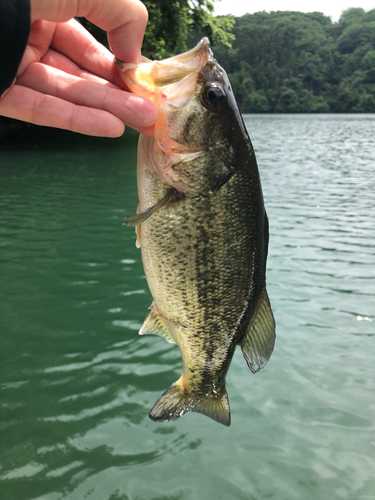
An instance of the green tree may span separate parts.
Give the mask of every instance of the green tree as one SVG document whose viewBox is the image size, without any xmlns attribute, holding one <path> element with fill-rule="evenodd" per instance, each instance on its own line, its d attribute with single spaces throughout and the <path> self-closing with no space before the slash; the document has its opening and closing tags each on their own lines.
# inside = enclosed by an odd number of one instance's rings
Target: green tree
<svg viewBox="0 0 375 500">
<path fill-rule="evenodd" d="M 213 50 L 219 61 L 228 71 L 240 109 L 245 112 L 372 112 L 374 108 L 375 94 L 375 9 L 367 12 L 360 8 L 355 8 L 344 11 L 338 23 L 332 23 L 331 19 L 321 13 L 279 12 L 247 14 L 236 20 L 233 32 L 236 38 L 231 49 L 216 45 Z"/>
<path fill-rule="evenodd" d="M 366 53 L 362 59 L 361 64 L 361 68 L 364 72 L 365 70 L 366 75 L 365 82 L 375 84 L 375 50 L 370 49 Z"/>
<path fill-rule="evenodd" d="M 149 21 L 146 29 L 142 51 L 143 55 L 152 59 L 162 59 L 186 50 L 188 37 L 194 32 L 201 33 L 201 36 L 208 36 L 213 43 L 221 44 L 229 48 L 235 36 L 231 32 L 234 22 L 233 16 L 221 17 L 214 17 L 212 13 L 214 8 L 212 2 L 208 0 L 143 0 L 149 13 Z M 95 38 L 108 47 L 106 33 L 83 18 L 79 18 L 80 22 L 92 33 Z"/>
</svg>

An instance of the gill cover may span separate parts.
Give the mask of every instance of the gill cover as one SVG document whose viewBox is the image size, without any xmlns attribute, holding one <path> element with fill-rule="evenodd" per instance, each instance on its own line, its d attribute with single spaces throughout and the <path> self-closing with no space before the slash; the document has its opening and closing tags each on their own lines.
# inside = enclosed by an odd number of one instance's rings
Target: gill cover
<svg viewBox="0 0 375 500">
<path fill-rule="evenodd" d="M 222 172 L 219 167 L 219 172 L 212 159 L 218 152 L 217 148 L 228 150 L 228 142 L 208 132 L 213 128 L 209 115 L 217 111 L 225 97 L 225 90 L 217 83 L 211 82 L 217 63 L 209 46 L 209 38 L 203 38 L 195 48 L 182 54 L 160 61 L 153 61 L 143 58 L 141 63 L 124 63 L 116 59 L 115 64 L 124 81 L 133 92 L 151 99 L 159 109 L 159 116 L 154 128 L 154 136 L 151 141 L 145 142 L 150 168 L 159 175 L 164 182 L 180 192 L 188 196 L 206 195 L 215 190 L 229 174 L 228 169 Z M 230 159 L 226 158 L 225 165 L 231 165 Z M 186 134 L 186 127 L 191 125 L 189 134 Z M 192 170 L 197 173 L 192 175 Z"/>
</svg>

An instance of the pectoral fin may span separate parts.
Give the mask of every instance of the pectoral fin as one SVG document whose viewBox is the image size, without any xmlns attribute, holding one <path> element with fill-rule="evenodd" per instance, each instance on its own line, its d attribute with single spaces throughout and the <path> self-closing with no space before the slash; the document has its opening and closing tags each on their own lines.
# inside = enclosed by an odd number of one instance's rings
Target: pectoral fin
<svg viewBox="0 0 375 500">
<path fill-rule="evenodd" d="M 175 343 L 170 333 L 163 320 L 161 315 L 157 309 L 154 303 L 152 303 L 150 312 L 146 318 L 142 327 L 139 333 L 140 335 L 151 334 L 158 335 L 164 337 L 167 341 L 171 343 Z"/>
<path fill-rule="evenodd" d="M 124 218 L 127 222 L 127 227 L 133 227 L 137 226 L 145 221 L 152 215 L 166 205 L 173 198 L 175 191 L 171 190 L 158 202 L 153 206 L 149 208 L 142 212 L 138 213 L 135 215 Z"/>
<path fill-rule="evenodd" d="M 275 339 L 275 322 L 266 289 L 264 286 L 257 309 L 246 333 L 240 344 L 244 357 L 251 371 L 255 373 L 265 366 L 271 355 L 274 347 Z"/>
</svg>

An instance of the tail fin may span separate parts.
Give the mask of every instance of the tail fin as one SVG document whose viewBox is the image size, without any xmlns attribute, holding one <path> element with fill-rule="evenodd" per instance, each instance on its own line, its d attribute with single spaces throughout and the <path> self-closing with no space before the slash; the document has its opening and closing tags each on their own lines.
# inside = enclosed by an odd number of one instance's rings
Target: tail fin
<svg viewBox="0 0 375 500">
<path fill-rule="evenodd" d="M 157 422 L 174 421 L 185 414 L 191 411 L 201 413 L 224 425 L 229 426 L 231 421 L 230 416 L 230 411 L 228 397 L 225 388 L 219 396 L 200 396 L 193 393 L 188 393 L 181 390 L 181 385 L 176 382 L 170 386 L 156 402 L 149 415 L 150 419 Z"/>
</svg>

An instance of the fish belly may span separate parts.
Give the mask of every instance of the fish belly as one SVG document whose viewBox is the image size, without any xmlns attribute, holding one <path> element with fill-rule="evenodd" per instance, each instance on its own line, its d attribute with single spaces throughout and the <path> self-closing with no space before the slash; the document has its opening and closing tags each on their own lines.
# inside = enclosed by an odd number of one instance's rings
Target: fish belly
<svg viewBox="0 0 375 500">
<path fill-rule="evenodd" d="M 265 281 L 257 273 L 260 267 L 261 249 L 258 240 L 260 231 L 257 227 L 256 214 L 251 214 L 251 204 L 239 203 L 236 188 L 237 180 L 233 178 L 218 191 L 207 197 L 183 198 L 169 204 L 142 223 L 141 238 L 142 259 L 147 280 L 157 310 L 163 319 L 175 343 L 179 345 L 183 360 L 183 382 L 191 391 L 208 392 L 224 385 L 225 377 L 236 345 L 241 339 Z M 141 210 L 153 205 L 163 195 L 166 188 L 155 174 L 148 172 L 148 178 L 140 195 Z"/>
</svg>

